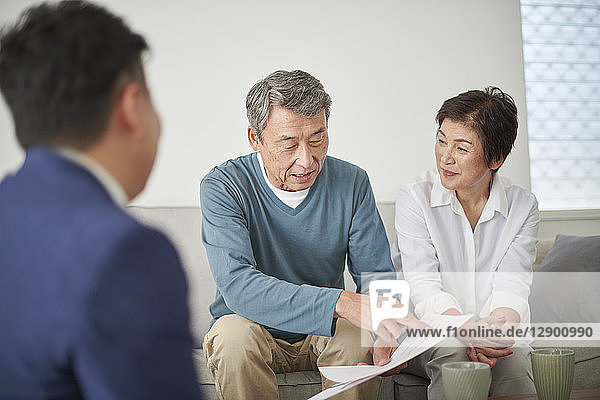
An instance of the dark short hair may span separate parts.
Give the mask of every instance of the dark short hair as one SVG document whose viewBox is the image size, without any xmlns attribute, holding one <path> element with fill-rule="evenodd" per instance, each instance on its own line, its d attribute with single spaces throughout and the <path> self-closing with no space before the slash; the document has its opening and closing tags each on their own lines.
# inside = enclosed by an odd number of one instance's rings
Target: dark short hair
<svg viewBox="0 0 600 400">
<path fill-rule="evenodd" d="M 84 1 L 63 1 L 55 4 L 43 4 L 28 8 L 14 25 L 3 29 L 0 40 L 0 89 L 13 116 L 17 138 L 23 148 L 39 145 L 67 145 L 82 149 L 88 148 L 99 140 L 107 125 L 110 114 L 119 93 L 123 86 L 118 84 L 123 76 L 129 81 L 140 81 L 145 86 L 141 55 L 148 47 L 143 37 L 131 31 L 120 18 L 101 7 Z"/>
<path fill-rule="evenodd" d="M 516 138 L 518 126 L 517 109 L 512 97 L 497 87 L 488 87 L 483 90 L 473 90 L 462 93 L 445 101 L 438 112 L 436 118 L 439 128 L 446 118 L 465 125 L 476 131 L 483 147 L 485 162 L 488 167 L 495 162 L 506 159 L 512 149 Z"/>
</svg>

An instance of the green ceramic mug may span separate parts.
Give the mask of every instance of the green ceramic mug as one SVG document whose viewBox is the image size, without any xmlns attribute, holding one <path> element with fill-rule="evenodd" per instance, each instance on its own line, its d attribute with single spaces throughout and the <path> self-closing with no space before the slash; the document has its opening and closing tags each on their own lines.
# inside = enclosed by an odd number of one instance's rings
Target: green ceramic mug
<svg viewBox="0 0 600 400">
<path fill-rule="evenodd" d="M 487 400 L 492 377 L 489 365 L 478 362 L 453 362 L 444 364 L 441 367 L 443 388 L 446 400 Z"/>
<path fill-rule="evenodd" d="M 569 399 L 572 388 L 574 373 L 574 350 L 561 348 L 541 348 L 532 350 L 531 355 L 532 368 L 535 387 L 539 400 L 565 400 Z"/>
</svg>

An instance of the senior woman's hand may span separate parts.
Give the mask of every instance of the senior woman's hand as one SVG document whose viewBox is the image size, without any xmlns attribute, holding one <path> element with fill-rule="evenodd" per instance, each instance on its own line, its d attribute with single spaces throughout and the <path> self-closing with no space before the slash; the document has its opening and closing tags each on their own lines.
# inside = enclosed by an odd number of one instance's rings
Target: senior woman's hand
<svg viewBox="0 0 600 400">
<path fill-rule="evenodd" d="M 470 319 L 457 329 L 457 339 L 467 346 L 472 345 L 475 347 L 488 348 L 506 348 L 511 346 L 514 344 L 514 340 L 506 337 L 498 337 L 494 336 L 490 337 L 486 337 L 485 333 L 488 328 L 495 332 L 496 328 L 500 327 L 506 323 L 506 318 L 491 315 L 477 321 Z M 443 313 L 447 315 L 462 315 L 457 309 L 451 309 Z M 479 336 L 479 333 L 484 333 L 484 336 Z M 461 336 L 461 332 L 467 333 Z M 475 336 L 471 334 L 475 332 Z"/>
<path fill-rule="evenodd" d="M 514 352 L 510 349 L 506 348 L 500 349 L 484 347 L 475 347 L 469 344 L 467 354 L 470 360 L 476 362 L 480 362 L 488 364 L 492 369 L 495 365 L 500 357 L 508 356 Z"/>
<path fill-rule="evenodd" d="M 504 317 L 507 324 L 516 324 L 520 323 L 520 316 L 518 312 L 511 308 L 505 307 L 500 307 L 492 311 L 490 316 L 498 318 Z"/>
</svg>

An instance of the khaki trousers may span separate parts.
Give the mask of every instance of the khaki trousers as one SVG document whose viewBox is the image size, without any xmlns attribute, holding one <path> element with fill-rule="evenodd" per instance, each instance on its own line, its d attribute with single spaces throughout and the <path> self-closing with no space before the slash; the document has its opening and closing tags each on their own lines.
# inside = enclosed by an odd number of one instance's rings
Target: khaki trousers
<svg viewBox="0 0 600 400">
<path fill-rule="evenodd" d="M 531 347 L 512 347 L 513 354 L 499 358 L 497 363 L 492 369 L 492 382 L 490 388 L 490 396 L 505 396 L 521 394 L 531 394 L 536 393 L 533 381 L 530 359 Z M 466 347 L 456 339 L 452 338 L 446 340 L 443 347 L 434 347 L 408 362 L 408 366 L 403 372 L 431 379 L 431 382 L 427 389 L 428 400 L 444 400 L 441 372 L 441 366 L 447 362 L 469 361 Z"/>
<path fill-rule="evenodd" d="M 214 379 L 216 388 L 220 398 L 226 400 L 249 399 L 278 399 L 279 396 L 275 373 L 316 370 L 318 366 L 335 365 L 355 365 L 361 361 L 372 365 L 372 347 L 361 347 L 361 331 L 344 319 L 338 319 L 335 334 L 333 338 L 311 335 L 293 345 L 281 339 L 276 339 L 261 325 L 235 314 L 220 317 L 213 325 L 205 337 L 203 347 L 208 367 Z M 381 378 L 375 378 L 340 394 L 334 399 L 377 399 Z M 334 383 L 323 378 L 322 382 L 323 388 L 331 387 Z"/>
</svg>

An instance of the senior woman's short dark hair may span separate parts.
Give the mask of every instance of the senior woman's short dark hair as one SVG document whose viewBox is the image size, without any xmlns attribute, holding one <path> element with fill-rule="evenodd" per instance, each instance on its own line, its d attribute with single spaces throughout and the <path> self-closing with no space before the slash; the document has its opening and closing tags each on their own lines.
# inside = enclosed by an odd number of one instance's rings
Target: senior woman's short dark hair
<svg viewBox="0 0 600 400">
<path fill-rule="evenodd" d="M 488 167 L 495 162 L 506 159 L 510 152 L 516 139 L 518 124 L 517 109 L 512 97 L 497 87 L 488 87 L 483 90 L 471 90 L 444 101 L 435 119 L 440 127 L 446 118 L 456 122 L 461 123 L 477 132 L 479 138 L 483 146 L 485 162 Z"/>
</svg>

